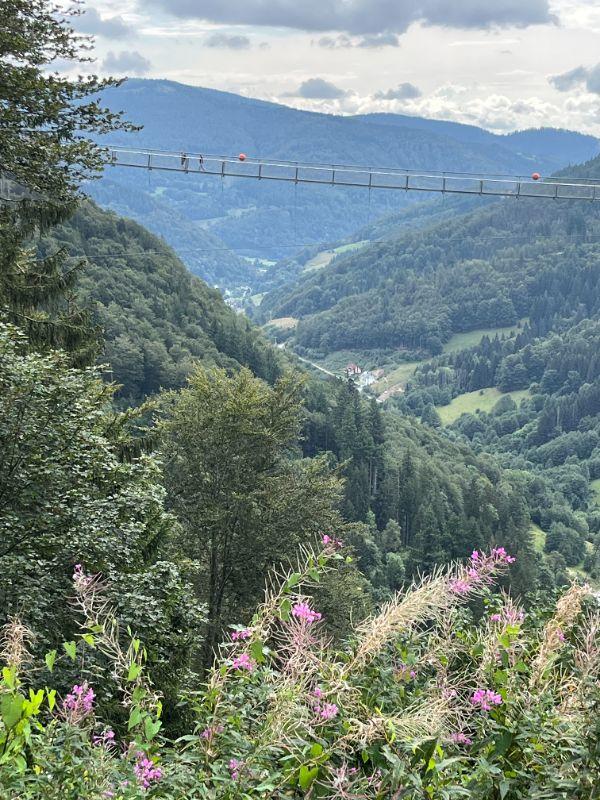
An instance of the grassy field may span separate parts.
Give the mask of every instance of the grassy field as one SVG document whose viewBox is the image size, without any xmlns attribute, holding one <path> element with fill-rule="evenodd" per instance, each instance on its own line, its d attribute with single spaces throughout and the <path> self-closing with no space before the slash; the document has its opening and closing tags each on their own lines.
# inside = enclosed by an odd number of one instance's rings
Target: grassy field
<svg viewBox="0 0 600 800">
<path fill-rule="evenodd" d="M 331 250 L 326 250 L 319 253 L 307 262 L 303 271 L 306 272 L 314 271 L 326 267 L 336 255 L 358 249 L 369 243 L 367 239 L 361 241 L 342 245 Z"/>
<path fill-rule="evenodd" d="M 508 335 L 519 330 L 516 324 L 511 326 L 495 328 L 479 329 L 463 333 L 455 333 L 444 346 L 444 352 L 454 352 L 478 345 L 483 337 L 487 335 L 488 337 L 492 338 L 496 336 Z M 527 320 L 521 320 L 521 325 L 526 321 Z"/>
<path fill-rule="evenodd" d="M 449 425 L 465 413 L 473 413 L 479 410 L 485 412 L 490 412 L 501 397 L 506 395 L 496 388 L 488 388 L 464 394 L 453 399 L 449 405 L 436 407 L 439 414 L 443 425 Z M 524 398 L 529 396 L 529 390 L 518 390 L 506 394 L 510 395 L 517 404 Z"/>
<path fill-rule="evenodd" d="M 534 546 L 536 551 L 541 553 L 544 552 L 546 536 L 545 532 L 538 526 L 532 522 L 530 529 L 533 536 Z"/>
<path fill-rule="evenodd" d="M 287 330 L 295 328 L 298 322 L 298 319 L 293 317 L 284 317 L 280 318 L 277 318 L 269 321 L 264 327 L 273 327 L 278 328 L 282 330 Z"/>
<path fill-rule="evenodd" d="M 600 479 L 597 479 L 590 482 L 590 488 L 593 493 L 594 497 L 593 496 L 593 501 L 596 505 L 600 505 Z"/>
</svg>

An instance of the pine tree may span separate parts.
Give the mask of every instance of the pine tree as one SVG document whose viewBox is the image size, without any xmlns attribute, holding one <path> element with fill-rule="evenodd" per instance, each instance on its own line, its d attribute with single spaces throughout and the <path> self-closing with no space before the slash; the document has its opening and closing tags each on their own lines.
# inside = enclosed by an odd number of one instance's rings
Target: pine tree
<svg viewBox="0 0 600 800">
<path fill-rule="evenodd" d="M 84 135 L 90 133 L 103 134 L 116 129 L 131 129 L 119 116 L 101 107 L 94 94 L 119 82 L 92 76 L 72 79 L 49 73 L 47 66 L 58 60 L 72 62 L 88 61 L 92 40 L 74 32 L 68 21 L 82 13 L 79 1 L 66 8 L 46 0 L 0 0 L 0 186 L 0 318 L 17 324 L 28 333 L 32 347 L 36 349 L 61 347 L 74 352 L 74 362 L 90 362 L 95 356 L 95 334 L 90 328 L 88 316 L 74 304 L 72 289 L 81 263 L 67 263 L 61 250 L 42 260 L 37 260 L 33 241 L 40 233 L 68 217 L 78 202 L 80 181 L 97 176 L 106 157 L 101 148 Z"/>
</svg>

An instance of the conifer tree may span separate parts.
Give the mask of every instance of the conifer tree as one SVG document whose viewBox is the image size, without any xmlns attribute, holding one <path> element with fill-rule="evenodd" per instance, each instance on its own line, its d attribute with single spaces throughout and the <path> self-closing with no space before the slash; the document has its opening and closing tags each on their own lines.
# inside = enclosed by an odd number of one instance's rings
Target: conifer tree
<svg viewBox="0 0 600 800">
<path fill-rule="evenodd" d="M 48 67 L 58 60 L 76 63 L 88 61 L 92 40 L 75 32 L 69 21 L 84 12 L 79 0 L 67 7 L 45 0 L 0 0 L 0 208 L 0 318 L 17 324 L 27 332 L 33 348 L 61 347 L 75 353 L 74 361 L 89 362 L 95 355 L 95 337 L 85 313 L 74 304 L 72 288 L 81 264 L 66 261 L 61 251 L 41 260 L 37 259 L 33 244 L 37 236 L 51 226 L 68 218 L 78 203 L 80 183 L 99 174 L 105 159 L 104 151 L 89 138 L 90 134 L 104 134 L 116 129 L 131 129 L 121 116 L 101 107 L 97 95 L 100 90 L 119 83 L 112 79 L 98 79 L 95 75 L 73 79 L 49 72 Z"/>
</svg>

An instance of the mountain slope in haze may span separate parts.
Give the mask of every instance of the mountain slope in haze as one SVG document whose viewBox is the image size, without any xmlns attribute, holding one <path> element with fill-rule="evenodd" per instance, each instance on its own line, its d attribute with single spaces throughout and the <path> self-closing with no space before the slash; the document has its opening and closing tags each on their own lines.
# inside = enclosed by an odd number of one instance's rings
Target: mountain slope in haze
<svg viewBox="0 0 600 800">
<path fill-rule="evenodd" d="M 119 397 L 124 402 L 136 403 L 164 388 L 176 388 L 183 385 L 195 362 L 235 369 L 242 365 L 250 367 L 256 375 L 272 382 L 281 371 L 280 356 L 247 319 L 231 310 L 223 300 L 221 294 L 190 273 L 169 246 L 135 222 L 121 218 L 90 203 L 84 203 L 69 222 L 54 229 L 42 242 L 41 253 L 52 253 L 63 247 L 71 256 L 84 256 L 87 262 L 80 278 L 80 294 L 83 304 L 91 306 L 96 322 L 103 328 L 105 348 L 102 360 L 109 362 L 114 381 L 124 385 Z"/>
<path fill-rule="evenodd" d="M 188 86 L 168 81 L 132 79 L 118 88 L 106 90 L 101 99 L 115 110 L 123 110 L 129 119 L 145 127 L 133 134 L 112 133 L 111 143 L 132 147 L 141 146 L 179 151 L 235 154 L 242 151 L 250 155 L 297 160 L 448 170 L 503 172 L 531 172 L 532 154 L 518 154 L 500 138 L 481 131 L 481 142 L 463 132 L 463 126 L 450 127 L 451 135 L 439 126 L 435 129 L 425 120 L 410 126 L 398 126 L 365 119 L 313 113 L 217 91 Z M 241 254 L 271 258 L 285 257 L 303 245 L 341 239 L 376 216 L 404 206 L 419 199 L 393 192 L 373 192 L 370 199 L 366 191 L 229 179 L 223 182 L 213 176 L 172 174 L 115 168 L 106 173 L 115 189 L 104 193 L 101 183 L 89 189 L 99 201 L 148 225 L 153 230 L 162 234 L 183 256 L 189 233 L 186 229 L 184 243 L 179 222 L 171 231 L 160 219 L 171 209 L 197 229 L 208 232 Z M 193 266 L 203 277 L 225 286 L 239 282 L 237 267 L 224 264 L 218 276 L 212 264 L 205 269 L 200 257 Z M 560 151 L 567 164 L 580 146 L 580 135 L 570 133 L 574 153 Z M 149 193 L 161 211 L 148 210 L 143 198 Z M 555 164 L 556 158 L 547 157 L 544 163 L 534 162 L 537 169 Z M 130 188 L 119 198 L 119 186 Z"/>
<path fill-rule="evenodd" d="M 448 136 L 463 142 L 477 145 L 492 146 L 511 151 L 529 161 L 531 168 L 547 173 L 559 169 L 565 165 L 585 162 L 595 157 L 600 151 L 600 142 L 596 137 L 568 130 L 549 128 L 530 129 L 499 135 L 473 125 L 397 114 L 381 113 L 374 113 L 357 117 L 378 124 L 386 124 L 398 127 L 409 127 Z"/>
<path fill-rule="evenodd" d="M 449 218 L 424 229 L 404 232 L 389 241 L 375 244 L 338 258 L 323 270 L 305 274 L 289 293 L 283 286 L 264 298 L 262 306 L 271 317 L 300 317 L 295 336 L 296 343 L 321 354 L 346 348 L 394 348 L 435 352 L 453 333 L 494 326 L 505 326 L 533 313 L 551 275 L 574 270 L 600 258 L 600 203 L 533 200 L 521 198 L 493 202 L 478 210 Z M 594 177 L 600 170 L 600 157 L 569 172 Z"/>
</svg>

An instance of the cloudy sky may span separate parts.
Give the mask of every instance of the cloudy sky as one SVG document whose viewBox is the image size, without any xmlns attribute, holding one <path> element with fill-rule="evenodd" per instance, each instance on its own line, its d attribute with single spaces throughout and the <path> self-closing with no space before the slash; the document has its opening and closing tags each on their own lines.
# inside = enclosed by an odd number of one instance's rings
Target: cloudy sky
<svg viewBox="0 0 600 800">
<path fill-rule="evenodd" d="M 162 78 L 234 92 L 312 110 L 348 114 L 382 111 L 412 114 L 471 123 L 501 132 L 525 127 L 549 125 L 600 134 L 600 0 L 87 0 L 88 13 L 77 21 L 78 29 L 96 35 L 96 72 Z"/>
</svg>

